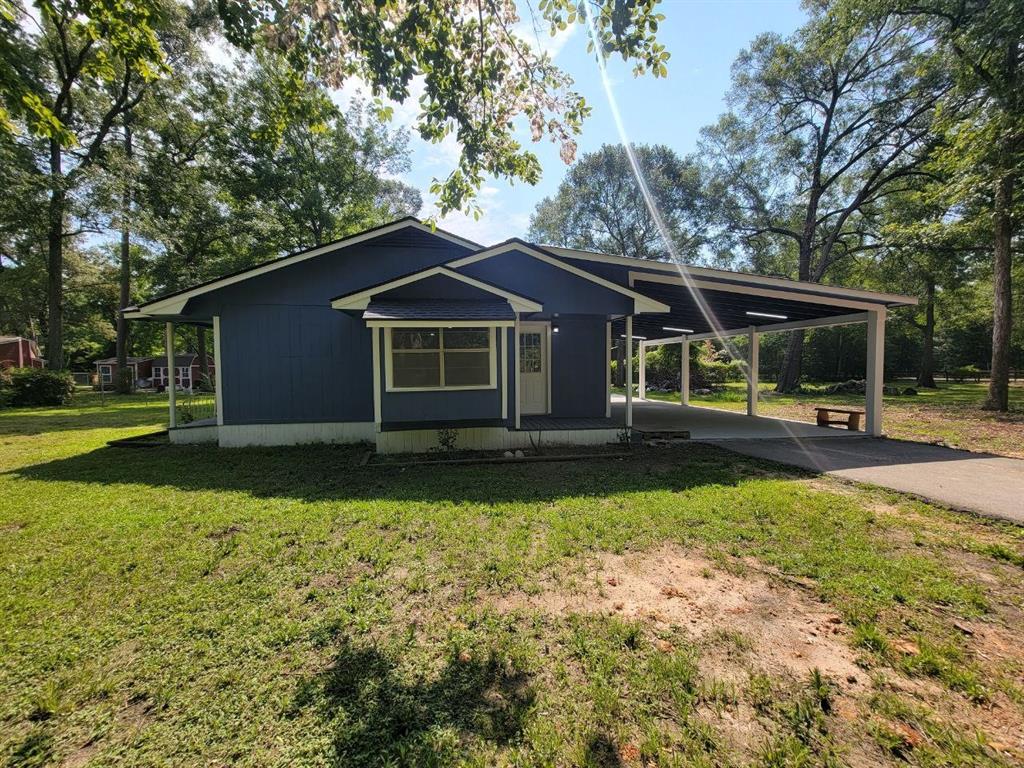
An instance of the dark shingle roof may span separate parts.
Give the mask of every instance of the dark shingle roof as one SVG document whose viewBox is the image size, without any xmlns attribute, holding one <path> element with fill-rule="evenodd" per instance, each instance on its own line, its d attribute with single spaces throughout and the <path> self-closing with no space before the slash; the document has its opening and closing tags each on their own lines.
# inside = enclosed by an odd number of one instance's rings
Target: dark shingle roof
<svg viewBox="0 0 1024 768">
<path fill-rule="evenodd" d="M 425 299 L 423 300 L 389 301 L 371 301 L 361 317 L 365 320 L 514 320 L 514 313 L 507 301 L 482 301 Z"/>
</svg>

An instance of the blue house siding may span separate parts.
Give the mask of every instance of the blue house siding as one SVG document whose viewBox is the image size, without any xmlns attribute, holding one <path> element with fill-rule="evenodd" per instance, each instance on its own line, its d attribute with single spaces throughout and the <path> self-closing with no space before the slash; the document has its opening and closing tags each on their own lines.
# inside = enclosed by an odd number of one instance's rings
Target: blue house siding
<svg viewBox="0 0 1024 768">
<path fill-rule="evenodd" d="M 323 307 L 250 305 L 230 305 L 221 308 L 221 376 L 225 424 L 373 421 L 371 348 L 371 333 L 360 319 Z"/>
<path fill-rule="evenodd" d="M 551 317 L 554 313 L 612 315 L 633 313 L 633 300 L 617 292 L 610 290 L 558 267 L 538 260 L 524 253 L 511 251 L 461 267 L 459 272 L 498 285 L 511 292 L 531 298 L 544 304 L 543 317 Z"/>
<path fill-rule="evenodd" d="M 608 396 L 606 388 L 606 319 L 602 316 L 562 316 L 553 322 L 560 330 L 552 335 L 551 403 L 552 417 L 601 417 L 605 415 Z"/>
</svg>

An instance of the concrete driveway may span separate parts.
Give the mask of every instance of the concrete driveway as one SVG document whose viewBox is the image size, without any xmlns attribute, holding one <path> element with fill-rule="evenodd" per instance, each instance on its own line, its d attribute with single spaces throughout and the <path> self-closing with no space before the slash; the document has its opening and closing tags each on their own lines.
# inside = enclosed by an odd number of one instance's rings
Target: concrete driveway
<svg viewBox="0 0 1024 768">
<path fill-rule="evenodd" d="M 884 439 L 810 437 L 806 438 L 705 440 L 729 450 L 753 457 L 768 459 L 835 476 L 913 494 L 953 509 L 972 512 L 1024 524 L 1024 460 L 970 452 L 914 442 Z"/>
</svg>

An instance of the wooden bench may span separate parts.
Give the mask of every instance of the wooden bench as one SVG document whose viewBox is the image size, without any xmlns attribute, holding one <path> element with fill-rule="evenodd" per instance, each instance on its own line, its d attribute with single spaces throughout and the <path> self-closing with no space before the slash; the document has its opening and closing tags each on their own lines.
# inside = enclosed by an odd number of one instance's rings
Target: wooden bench
<svg viewBox="0 0 1024 768">
<path fill-rule="evenodd" d="M 816 407 L 817 423 L 818 426 L 826 427 L 832 425 L 846 425 L 849 430 L 856 431 L 860 429 L 860 418 L 866 412 L 858 410 L 845 409 L 830 407 Z M 830 419 L 831 414 L 837 414 L 841 415 L 839 419 Z"/>
</svg>

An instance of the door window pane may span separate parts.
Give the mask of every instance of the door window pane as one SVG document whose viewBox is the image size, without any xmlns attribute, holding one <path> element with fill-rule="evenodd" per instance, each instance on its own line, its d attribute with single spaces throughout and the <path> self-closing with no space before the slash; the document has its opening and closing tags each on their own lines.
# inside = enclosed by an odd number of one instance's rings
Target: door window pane
<svg viewBox="0 0 1024 768">
<path fill-rule="evenodd" d="M 538 332 L 526 332 L 520 334 L 520 373 L 542 373 L 542 334 Z"/>
</svg>

